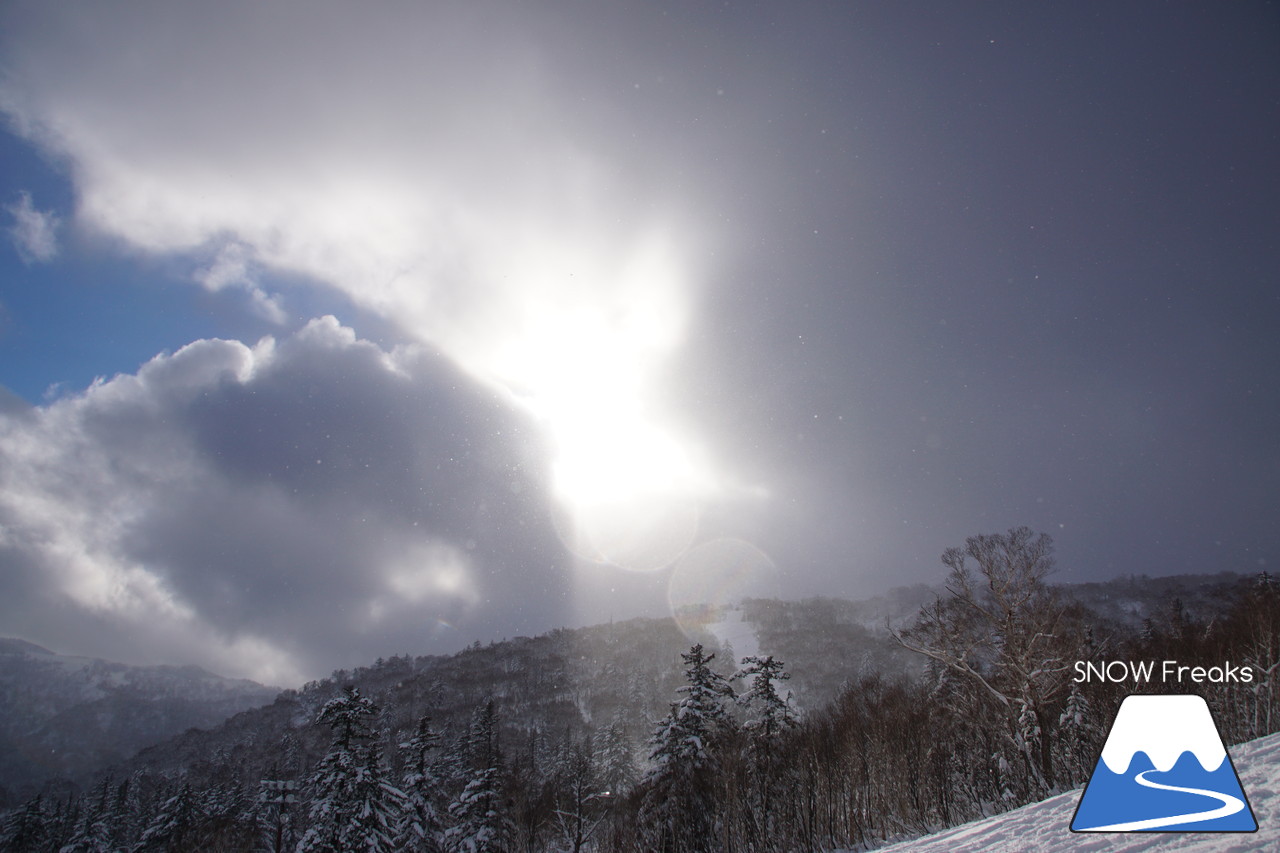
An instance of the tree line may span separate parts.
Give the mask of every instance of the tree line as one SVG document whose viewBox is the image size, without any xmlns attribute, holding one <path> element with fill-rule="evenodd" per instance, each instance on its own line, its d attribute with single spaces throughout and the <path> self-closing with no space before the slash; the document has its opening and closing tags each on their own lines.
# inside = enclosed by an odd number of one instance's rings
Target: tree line
<svg viewBox="0 0 1280 853">
<path fill-rule="evenodd" d="M 947 590 L 893 637 L 928 661 L 923 678 L 882 672 L 846 685 L 834 703 L 800 716 L 789 698 L 786 665 L 770 656 L 747 656 L 732 666 L 700 643 L 679 656 L 683 679 L 666 713 L 643 732 L 632 731 L 620 715 L 606 724 L 546 732 L 504 717 L 500 696 L 483 699 L 463 726 L 437 726 L 428 710 L 409 731 L 388 724 L 389 710 L 351 684 L 323 704 L 310 724 L 329 733 L 325 754 L 312 762 L 285 755 L 281 744 L 262 744 L 282 756 L 265 780 L 216 755 L 207 778 L 138 776 L 104 781 L 81 797 L 36 797 L 9 813 L 0 825 L 0 848 L 15 851 L 422 851 L 426 853 L 563 853 L 794 853 L 864 846 L 922 834 L 1033 802 L 1087 781 L 1116 707 L 1129 691 L 1201 692 L 1230 744 L 1280 729 L 1280 586 L 1265 573 L 1240 590 L 1224 614 L 1193 616 L 1176 598 L 1135 632 L 1103 624 L 1049 583 L 1054 551 L 1049 537 L 1020 527 L 1005 534 L 977 536 L 943 554 Z M 1125 659 L 1247 665 L 1255 676 L 1249 683 L 1162 684 L 1076 683 L 1074 662 Z"/>
</svg>

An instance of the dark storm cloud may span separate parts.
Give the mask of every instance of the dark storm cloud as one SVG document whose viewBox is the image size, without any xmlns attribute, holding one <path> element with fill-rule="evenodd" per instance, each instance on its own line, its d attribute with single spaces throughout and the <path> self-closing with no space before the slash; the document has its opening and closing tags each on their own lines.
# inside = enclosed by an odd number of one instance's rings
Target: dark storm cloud
<svg viewBox="0 0 1280 853">
<path fill-rule="evenodd" d="M 1026 522 L 1055 535 L 1068 576 L 1258 568 L 1275 563 L 1280 540 L 1274 508 L 1280 500 L 1280 404 L 1272 366 L 1280 360 L 1274 270 L 1280 262 L 1280 174 L 1274 167 L 1280 128 L 1271 95 L 1280 83 L 1276 17 L 1258 6 L 1208 10 L 1032 4 L 1010 6 L 858 4 L 842 15 L 796 10 L 759 29 L 785 97 L 759 99 L 757 132 L 733 143 L 737 154 L 717 168 L 736 172 L 739 193 L 760 203 L 724 206 L 737 221 L 739 238 L 701 307 L 705 334 L 694 338 L 685 405 L 700 412 L 726 452 L 782 496 L 756 524 L 782 565 L 806 565 L 810 582 L 849 592 L 903 575 L 937 578 L 937 554 L 966 536 Z"/>
<path fill-rule="evenodd" d="M 58 648 L 78 633 L 60 626 L 78 610 L 115 626 L 96 653 L 153 658 L 179 648 L 218 668 L 281 678 L 353 664 L 396 650 L 451 649 L 500 625 L 512 633 L 564 622 L 567 569 L 550 525 L 539 437 L 528 421 L 438 356 L 406 349 L 386 354 L 327 318 L 278 344 L 202 341 L 73 397 L 5 420 L 4 544 L 10 563 L 4 600 L 26 603 L 20 622 Z M 148 622 L 146 651 L 126 638 Z M 212 647 L 199 654 L 192 647 L 212 638 Z"/>
</svg>

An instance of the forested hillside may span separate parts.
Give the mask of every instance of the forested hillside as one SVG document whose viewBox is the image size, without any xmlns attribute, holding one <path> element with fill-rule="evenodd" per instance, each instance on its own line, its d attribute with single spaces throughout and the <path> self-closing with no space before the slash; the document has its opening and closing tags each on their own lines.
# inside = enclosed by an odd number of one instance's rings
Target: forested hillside
<svg viewBox="0 0 1280 853">
<path fill-rule="evenodd" d="M 901 619 L 903 595 L 880 603 L 747 601 L 709 625 L 750 624 L 731 651 L 715 633 L 687 637 L 672 620 L 640 619 L 470 647 L 455 656 L 395 656 L 281 693 L 273 703 L 145 750 L 78 792 L 53 786 L 25 798 L 3 820 L 4 849 L 269 850 L 572 851 L 810 851 L 871 847 L 1005 811 L 1079 785 L 1091 769 L 1115 706 L 1135 685 L 1098 681 L 1074 684 L 1075 661 L 1170 660 L 1208 666 L 1229 661 L 1252 672 L 1249 683 L 1141 684 L 1135 689 L 1204 694 L 1229 744 L 1268 734 L 1280 725 L 1276 671 L 1280 664 L 1280 589 L 1270 577 L 1219 576 L 1147 583 L 1134 579 L 1076 589 L 1050 585 L 1051 549 L 1047 539 L 1020 528 L 1004 536 L 976 537 L 943 556 L 948 573 L 937 595 L 917 589 L 913 614 Z"/>
</svg>

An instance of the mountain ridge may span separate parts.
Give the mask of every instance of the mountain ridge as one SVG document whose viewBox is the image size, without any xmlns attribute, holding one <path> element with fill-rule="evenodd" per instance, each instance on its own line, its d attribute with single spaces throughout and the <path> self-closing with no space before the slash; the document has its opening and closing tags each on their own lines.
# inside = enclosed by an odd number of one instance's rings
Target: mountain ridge
<svg viewBox="0 0 1280 853">
<path fill-rule="evenodd" d="M 80 783 L 135 754 L 139 749 L 197 726 L 214 726 L 234 713 L 270 701 L 279 689 L 243 679 L 225 678 L 194 665 L 135 666 L 97 658 L 60 654 L 20 638 L 0 638 L 0 795 L 10 800 L 57 778 Z"/>
<path fill-rule="evenodd" d="M 750 599 L 726 608 L 693 630 L 672 620 L 646 617 L 581 628 L 559 628 L 541 635 L 472 645 L 452 655 L 396 656 L 281 691 L 241 679 L 226 679 L 193 666 L 130 667 L 96 659 L 62 655 L 18 638 L 0 639 L 0 686 L 16 666 L 56 665 L 67 678 L 45 708 L 15 707 L 11 690 L 0 696 L 0 712 L 8 711 L 0 732 L 0 785 L 10 788 L 9 802 L 43 781 L 61 777 L 83 785 L 107 767 L 177 772 L 218 750 L 231 755 L 246 742 L 296 737 L 304 754 L 323 747 L 307 743 L 310 721 L 320 706 L 345 683 L 356 683 L 397 709 L 394 725 L 409 729 L 414 716 L 430 705 L 459 725 L 478 701 L 489 695 L 503 703 L 508 719 L 523 719 L 523 730 L 605 726 L 620 714 L 636 745 L 663 713 L 679 682 L 678 655 L 696 641 L 721 652 L 716 665 L 728 676 L 735 671 L 739 651 L 772 655 L 787 663 L 795 705 L 802 711 L 824 707 L 848 684 L 868 675 L 918 673 L 924 661 L 898 646 L 888 635 L 887 624 L 904 624 L 944 589 L 918 583 L 859 600 L 819 597 L 796 600 Z M 1132 576 L 1107 582 L 1055 586 L 1114 624 L 1132 627 L 1157 614 L 1172 594 L 1189 614 L 1212 617 L 1229 589 L 1240 584 L 1240 575 L 1221 573 L 1150 578 Z M 109 745 L 93 744 L 94 718 L 137 723 L 125 738 L 113 730 Z M 136 687 L 151 698 L 138 705 L 146 714 L 128 711 Z M 183 707 L 157 714 L 160 695 Z M 741 635 L 716 637 L 727 628 L 755 633 L 745 643 Z M 732 642 L 744 646 L 730 659 L 724 653 Z M 241 700 L 219 701 L 237 695 L 236 684 L 248 695 Z M 204 684 L 207 691 L 178 689 Z"/>
</svg>

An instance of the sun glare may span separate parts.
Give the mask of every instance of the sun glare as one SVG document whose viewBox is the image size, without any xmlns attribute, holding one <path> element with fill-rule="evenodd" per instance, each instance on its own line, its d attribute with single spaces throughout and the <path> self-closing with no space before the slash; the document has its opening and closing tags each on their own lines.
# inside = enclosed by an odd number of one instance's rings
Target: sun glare
<svg viewBox="0 0 1280 853">
<path fill-rule="evenodd" d="M 612 272 L 599 256 L 571 258 L 566 252 L 542 250 L 525 268 L 518 306 L 503 310 L 506 327 L 490 357 L 491 373 L 541 421 L 553 442 L 552 485 L 560 510 L 557 525 L 565 544 L 579 557 L 635 570 L 654 570 L 673 563 L 693 541 L 701 503 L 715 491 L 716 476 L 701 447 L 673 426 L 660 407 L 659 371 L 683 338 L 687 309 L 687 286 L 669 245 L 659 240 L 642 241 Z"/>
<path fill-rule="evenodd" d="M 692 451 L 690 445 L 652 423 L 606 411 L 594 411 L 580 419 L 566 418 L 561 427 L 551 424 L 557 443 L 551 483 L 563 511 L 560 523 L 561 538 L 580 557 L 640 571 L 657 570 L 675 561 L 692 542 L 698 526 L 700 502 L 708 496 L 713 487 L 710 469 Z"/>
</svg>

